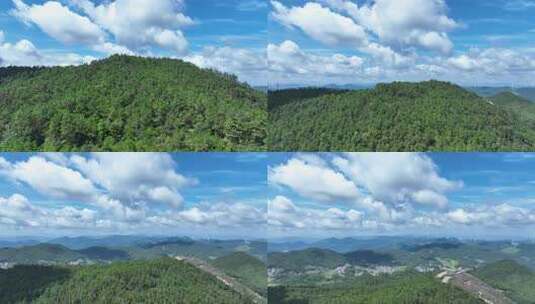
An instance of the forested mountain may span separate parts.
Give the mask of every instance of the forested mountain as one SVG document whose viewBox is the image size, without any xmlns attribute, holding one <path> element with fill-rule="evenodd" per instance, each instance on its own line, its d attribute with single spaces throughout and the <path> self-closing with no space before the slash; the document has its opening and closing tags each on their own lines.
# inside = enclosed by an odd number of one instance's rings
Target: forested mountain
<svg viewBox="0 0 535 304">
<path fill-rule="evenodd" d="M 504 291 L 508 296 L 519 304 L 531 304 L 535 303 L 535 273 L 534 271 L 511 260 L 505 260 L 487 265 L 475 271 L 474 274 L 482 280 L 496 288 Z"/>
<path fill-rule="evenodd" d="M 185 262 L 169 258 L 148 261 L 118 262 L 107 265 L 97 265 L 78 267 L 39 266 L 19 266 L 6 270 L 0 269 L 0 303 L 107 303 L 199 303 L 244 304 L 252 302 L 235 291 L 217 278 Z"/>
<path fill-rule="evenodd" d="M 115 55 L 106 59 L 75 67 L 29 68 L 0 68 L 0 149 L 12 151 L 42 150 L 53 151 L 148 151 L 216 150 L 221 151 L 250 150 L 265 150 L 266 104 L 265 94 L 237 81 L 235 76 L 198 68 L 192 64 L 172 59 L 154 59 Z"/>
<path fill-rule="evenodd" d="M 52 240 L 63 244 L 42 243 L 35 245 L 15 247 L 0 248 L 0 262 L 4 262 L 16 264 L 48 264 L 80 262 L 85 263 L 106 262 L 120 260 L 152 259 L 164 256 L 183 256 L 196 257 L 204 260 L 215 259 L 239 253 L 243 256 L 248 256 L 252 259 L 261 261 L 265 260 L 266 242 L 262 241 L 222 240 L 194 240 L 187 238 L 133 238 L 115 236 L 98 239 L 88 238 L 80 238 L 70 239 L 64 238 Z M 114 239 L 124 241 L 109 245 L 109 241 Z M 259 265 L 253 264 L 255 269 Z M 69 244 L 74 247 L 68 248 Z M 128 243 L 137 241 L 139 243 Z"/>
<path fill-rule="evenodd" d="M 326 88 L 323 93 L 317 89 L 286 90 L 269 93 L 269 110 L 268 145 L 272 150 L 339 151 L 445 151 L 466 151 L 529 150 L 535 148 L 535 128 L 524 121 L 519 121 L 514 113 L 501 105 L 453 84 L 435 81 L 417 83 L 396 82 L 389 84 L 379 84 L 373 89 L 346 91 L 332 91 Z"/>
<path fill-rule="evenodd" d="M 425 304 L 483 304 L 483 302 L 473 297 L 467 293 L 451 285 L 446 285 L 435 279 L 432 275 L 414 272 L 406 272 L 392 275 L 382 275 L 373 277 L 368 275 L 356 278 L 345 284 L 323 286 L 319 287 L 314 285 L 302 286 L 274 286 L 268 288 L 268 300 L 270 304 L 381 304 L 385 303 L 408 304 L 420 303 Z"/>
<path fill-rule="evenodd" d="M 503 92 L 489 98 L 490 100 L 510 113 L 516 118 L 523 122 L 523 124 L 527 126 L 531 129 L 535 129 L 535 103 L 528 100 L 518 95 L 514 94 L 510 92 Z"/>
<path fill-rule="evenodd" d="M 267 272 L 266 265 L 258 259 L 242 252 L 236 252 L 229 255 L 215 259 L 212 263 L 212 265 L 226 274 L 235 278 L 242 283 L 265 297 L 267 294 Z"/>
</svg>

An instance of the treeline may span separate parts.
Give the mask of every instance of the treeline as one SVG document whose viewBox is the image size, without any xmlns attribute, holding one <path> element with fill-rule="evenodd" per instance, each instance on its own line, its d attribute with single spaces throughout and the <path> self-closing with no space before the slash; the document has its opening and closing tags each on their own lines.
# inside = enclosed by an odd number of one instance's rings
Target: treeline
<svg viewBox="0 0 535 304">
<path fill-rule="evenodd" d="M 179 151 L 183 150 L 210 151 L 265 150 L 267 111 L 267 99 L 265 94 L 239 82 L 235 76 L 198 68 L 192 64 L 178 60 L 144 58 L 115 55 L 107 59 L 76 67 L 30 68 L 0 68 L 0 149 L 10 151 L 48 150 L 46 151 Z"/>
<path fill-rule="evenodd" d="M 484 303 L 463 291 L 449 284 L 443 284 L 434 278 L 432 274 L 427 274 L 412 272 L 406 272 L 390 275 L 382 275 L 374 277 L 367 275 L 360 277 L 343 284 L 314 286 L 277 286 L 268 288 L 268 300 L 270 304 L 384 304 L 388 303 L 405 304 L 480 304 Z"/>
<path fill-rule="evenodd" d="M 514 113 L 458 86 L 438 81 L 430 81 L 419 83 L 403 83 L 379 84 L 373 89 L 359 90 L 339 93 L 328 90 L 323 95 L 316 89 L 287 90 L 269 93 L 269 108 L 268 145 L 270 149 L 278 151 L 356 151 L 468 151 L 529 150 L 535 148 L 535 130 L 522 121 L 518 120 Z M 306 99 L 311 95 L 318 96 Z"/>
<path fill-rule="evenodd" d="M 78 267 L 17 266 L 8 270 L 0 270 L 0 303 L 81 303 L 197 303 L 246 304 L 251 302 L 214 277 L 200 270 L 189 264 L 168 258 L 149 261 L 118 262 L 107 265 L 97 265 Z"/>
</svg>

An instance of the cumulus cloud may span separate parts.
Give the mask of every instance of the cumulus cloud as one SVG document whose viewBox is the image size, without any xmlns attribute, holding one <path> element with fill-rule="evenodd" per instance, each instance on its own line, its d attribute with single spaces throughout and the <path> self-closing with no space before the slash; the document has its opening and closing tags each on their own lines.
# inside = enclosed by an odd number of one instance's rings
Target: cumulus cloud
<svg viewBox="0 0 535 304">
<path fill-rule="evenodd" d="M 531 72 L 535 71 L 535 55 L 525 54 L 514 50 L 506 49 L 491 48 L 482 50 L 473 48 L 468 53 L 449 58 L 447 62 L 450 66 L 463 71 L 474 72 L 483 72 L 487 74 L 498 75 L 519 72 Z"/>
<path fill-rule="evenodd" d="M 26 161 L 22 161 L 11 164 L 4 160 L 4 165 L 0 167 L 0 174 L 4 175 L 13 180 L 24 183 L 41 193 L 56 198 L 66 199 L 87 200 L 93 197 L 97 192 L 97 190 L 91 181 L 86 178 L 76 171 L 49 161 L 41 157 L 33 156 Z"/>
<path fill-rule="evenodd" d="M 267 65 L 265 53 L 242 48 L 224 47 L 205 47 L 201 52 L 188 55 L 188 56 L 183 57 L 183 60 L 190 62 L 202 68 L 209 68 L 224 72 L 235 74 L 241 79 L 253 79 L 265 82 L 265 73 Z"/>
<path fill-rule="evenodd" d="M 191 224 L 196 226 L 223 227 L 253 227 L 256 233 L 261 234 L 267 217 L 265 209 L 241 202 L 235 203 L 220 202 L 215 204 L 203 204 L 183 210 L 177 213 L 169 213 L 151 217 L 150 216 L 149 221 L 160 224 L 173 226 L 178 222 Z"/>
<path fill-rule="evenodd" d="M 12 43 L 5 41 L 5 33 L 0 30 L 0 66 L 53 66 L 58 65 L 62 66 L 69 65 L 77 65 L 91 62 L 96 59 L 91 56 L 81 56 L 77 54 L 71 53 L 44 52 L 38 49 L 31 41 L 24 39 L 20 40 L 16 43 Z"/>
<path fill-rule="evenodd" d="M 82 10 L 93 22 L 113 35 L 117 43 L 133 50 L 143 51 L 154 45 L 175 51 L 178 54 L 184 54 L 188 48 L 188 42 L 181 29 L 186 26 L 192 25 L 196 22 L 181 12 L 183 5 L 182 1 L 164 0 L 159 1 L 145 0 L 119 0 L 98 4 L 98 5 L 89 0 L 70 0 L 71 3 Z"/>
<path fill-rule="evenodd" d="M 475 208 L 459 208 L 449 212 L 446 215 L 447 219 L 453 223 L 471 226 L 474 225 L 493 227 L 502 226 L 535 225 L 535 210 L 519 207 L 505 203 L 500 205 L 490 206 L 486 205 Z"/>
<path fill-rule="evenodd" d="M 290 228 L 305 229 L 327 229 L 331 230 L 350 229 L 358 229 L 363 227 L 363 213 L 354 209 L 346 210 L 342 210 L 338 208 L 317 209 L 298 207 L 288 198 L 283 196 L 277 196 L 273 199 L 268 201 L 268 222 L 270 226 L 276 229 L 286 229 Z"/>
<path fill-rule="evenodd" d="M 76 43 L 87 44 L 96 44 L 103 43 L 105 39 L 105 33 L 87 17 L 81 16 L 73 12 L 67 7 L 56 1 L 48 1 L 41 5 L 37 4 L 27 5 L 21 0 L 12 0 L 16 8 L 10 12 L 28 25 L 33 24 L 37 25 L 40 29 L 55 39 L 64 43 L 72 44 Z"/>
<path fill-rule="evenodd" d="M 39 207 L 34 205 L 24 196 L 20 194 L 14 194 L 9 197 L 0 197 L 0 224 L 14 227 L 18 229 L 31 227 L 66 228 L 78 228 L 91 227 L 95 225 L 97 216 L 97 212 L 93 210 L 85 208 L 64 207 L 55 209 Z"/>
<path fill-rule="evenodd" d="M 273 18 L 286 26 L 292 28 L 298 28 L 314 39 L 331 46 L 342 45 L 347 45 L 357 47 L 364 45 L 367 41 L 366 34 L 363 27 L 355 23 L 351 18 L 335 13 L 328 8 L 317 3 L 309 2 L 302 7 L 298 6 L 289 8 L 277 1 L 270 1 L 274 9 L 272 13 Z"/>
<path fill-rule="evenodd" d="M 290 159 L 287 163 L 268 168 L 268 183 L 287 187 L 305 197 L 322 201 L 330 202 L 338 200 L 352 200 L 360 196 L 356 186 L 342 174 L 334 170 L 318 160 L 311 160 L 311 156 L 307 157 L 298 157 Z"/>
<path fill-rule="evenodd" d="M 329 56 L 322 56 L 305 53 L 295 42 L 287 40 L 279 44 L 268 44 L 267 50 L 269 66 L 271 71 L 289 75 L 295 74 L 312 75 L 357 75 L 362 73 L 363 58 L 356 56 L 347 56 L 340 54 L 336 54 Z"/>
<path fill-rule="evenodd" d="M 285 229 L 330 229 L 345 230 L 349 229 L 372 230 L 391 230 L 397 227 L 439 226 L 445 223 L 446 215 L 450 211 L 447 193 L 458 190 L 463 186 L 462 182 L 442 177 L 437 166 L 427 155 L 418 153 L 346 153 L 342 154 L 298 154 L 282 164 L 269 168 L 268 173 L 269 184 L 281 190 L 281 194 L 268 202 L 269 224 Z M 297 194 L 300 200 L 298 204 L 282 194 L 289 190 L 292 195 Z M 303 204 L 310 201 L 311 205 L 306 208 Z"/>
<path fill-rule="evenodd" d="M 0 198 L 0 225 L 7 225 L 16 229 L 35 228 L 74 228 L 122 229 L 153 228 L 157 225 L 176 228 L 207 227 L 216 227 L 229 228 L 262 226 L 266 220 L 266 212 L 265 207 L 238 201 L 212 202 L 208 201 L 198 202 L 189 201 L 186 206 L 181 191 L 198 185 L 198 179 L 186 177 L 177 171 L 177 162 L 167 153 L 109 153 L 75 154 L 44 153 L 31 156 L 24 160 L 9 161 L 0 156 L 0 176 L 5 182 L 29 189 L 32 199 L 44 199 L 48 203 L 34 202 L 19 194 Z"/>
<path fill-rule="evenodd" d="M 96 184 L 105 189 L 111 197 L 133 204 L 139 201 L 157 202 L 164 203 L 177 208 L 181 206 L 183 200 L 178 190 L 183 187 L 195 184 L 197 180 L 188 178 L 175 171 L 174 166 L 176 165 L 174 161 L 168 154 L 152 153 L 123 153 L 119 154 L 111 153 L 99 153 L 93 154 L 91 159 L 80 156 L 70 157 L 73 165 Z"/>
<path fill-rule="evenodd" d="M 440 176 L 438 168 L 429 157 L 424 154 L 414 153 L 348 153 L 343 156 L 337 157 L 333 160 L 334 165 L 348 176 L 358 185 L 367 189 L 375 199 L 395 205 L 406 203 L 414 203 L 442 207 L 447 206 L 446 192 L 462 188 L 462 182 L 449 180 Z"/>
</svg>

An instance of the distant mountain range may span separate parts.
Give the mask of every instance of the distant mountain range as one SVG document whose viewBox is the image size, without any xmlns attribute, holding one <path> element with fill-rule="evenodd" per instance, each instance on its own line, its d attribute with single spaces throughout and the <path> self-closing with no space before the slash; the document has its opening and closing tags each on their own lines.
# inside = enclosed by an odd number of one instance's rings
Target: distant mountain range
<svg viewBox="0 0 535 304">
<path fill-rule="evenodd" d="M 428 303 L 480 303 L 484 300 L 490 303 L 509 303 L 530 304 L 535 297 L 535 292 L 532 287 L 535 282 L 535 242 L 485 241 L 463 241 L 452 238 L 389 238 L 379 237 L 362 240 L 351 238 L 338 239 L 332 238 L 309 243 L 303 249 L 279 252 L 271 251 L 268 255 L 268 266 L 269 282 L 268 297 L 275 303 L 331 303 L 328 299 L 336 299 L 337 303 Z M 340 251 L 318 247 L 338 248 Z M 347 252 L 348 248 L 361 248 Z M 281 242 L 278 249 L 284 249 Z M 345 243 L 350 245 L 340 246 Z"/>
</svg>

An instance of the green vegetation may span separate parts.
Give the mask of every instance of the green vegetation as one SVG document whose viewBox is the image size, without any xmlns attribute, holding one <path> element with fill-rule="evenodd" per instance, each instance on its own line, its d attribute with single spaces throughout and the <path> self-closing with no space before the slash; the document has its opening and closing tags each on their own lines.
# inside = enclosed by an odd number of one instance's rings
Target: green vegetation
<svg viewBox="0 0 535 304">
<path fill-rule="evenodd" d="M 319 267 L 332 268 L 342 265 L 346 262 L 346 258 L 343 255 L 331 250 L 314 248 L 310 248 L 308 249 L 283 253 L 275 252 L 268 255 L 268 267 L 276 267 L 291 271 L 302 271 L 306 267 L 311 265 Z"/>
<path fill-rule="evenodd" d="M 20 266 L 7 270 L 0 270 L 0 303 L 81 303 L 204 303 L 208 304 L 217 303 L 225 304 L 242 303 L 252 303 L 210 274 L 206 273 L 187 263 L 168 258 L 150 261 L 118 262 L 107 265 L 98 265 L 66 268 L 62 267 L 28 266 Z"/>
<path fill-rule="evenodd" d="M 424 274 L 413 272 L 404 272 L 391 275 L 370 276 L 366 275 L 352 280 L 344 284 L 315 286 L 277 286 L 268 288 L 268 300 L 270 304 L 361 304 L 381 304 L 385 303 L 408 304 L 444 304 L 448 303 L 465 304 L 481 304 L 482 302 L 474 298 L 465 292 L 451 285 L 442 284 L 430 274 Z"/>
<path fill-rule="evenodd" d="M 474 275 L 488 284 L 498 289 L 505 291 L 506 295 L 519 304 L 531 304 L 535 303 L 535 272 L 526 267 L 521 265 L 516 262 L 509 260 L 505 260 L 486 265 L 474 271 Z"/>
<path fill-rule="evenodd" d="M 532 150 L 535 146 L 535 127 L 523 120 L 519 121 L 515 115 L 504 107 L 455 85 L 436 81 L 429 81 L 420 83 L 403 83 L 379 84 L 374 89 L 334 92 L 326 90 L 323 94 L 316 89 L 285 90 L 269 93 L 269 109 L 268 145 L 271 150 L 300 151 L 450 151 L 467 151 Z"/>
<path fill-rule="evenodd" d="M 0 68 L 0 149 L 6 151 L 181 151 L 210 151 L 265 150 L 265 139 L 267 115 L 265 94 L 237 81 L 235 76 L 197 68 L 193 64 L 171 59 L 153 59 L 115 55 L 107 59 L 76 67 L 30 68 Z"/>
<path fill-rule="evenodd" d="M 266 296 L 267 292 L 267 272 L 266 265 L 261 261 L 254 257 L 242 252 L 238 252 L 216 259 L 212 263 L 213 266 L 222 271 L 229 276 L 236 278 L 238 281 L 252 289 L 261 295 Z"/>
</svg>

